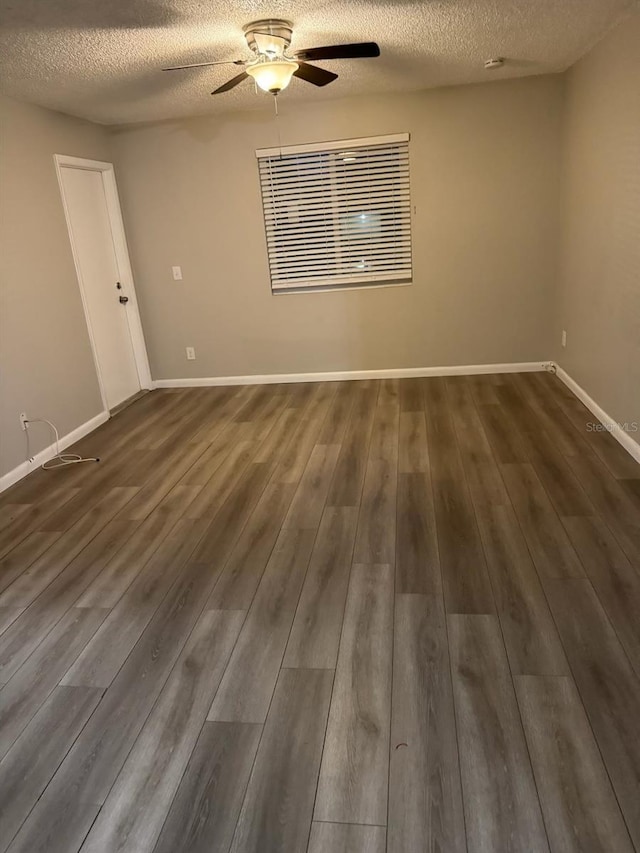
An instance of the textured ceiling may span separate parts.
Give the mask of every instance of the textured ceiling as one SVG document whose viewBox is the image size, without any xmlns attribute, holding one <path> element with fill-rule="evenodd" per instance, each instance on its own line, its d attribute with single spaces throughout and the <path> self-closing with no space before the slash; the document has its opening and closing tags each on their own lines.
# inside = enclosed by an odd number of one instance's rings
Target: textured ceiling
<svg viewBox="0 0 640 853">
<path fill-rule="evenodd" d="M 267 106 L 268 94 L 257 94 L 249 80 L 229 93 L 212 98 L 209 92 L 239 71 L 234 65 L 162 74 L 161 66 L 247 56 L 241 26 L 259 17 L 284 17 L 294 22 L 293 48 L 366 40 L 378 41 L 382 52 L 381 58 L 320 63 L 341 75 L 338 80 L 322 91 L 295 78 L 280 98 L 313 100 L 367 93 L 418 89 L 561 71 L 581 57 L 637 0 L 343 0 L 240 0 L 0 0 L 0 77 L 2 89 L 7 95 L 103 123 L 120 124 Z M 484 59 L 496 56 L 508 58 L 504 68 L 486 73 L 482 67 Z"/>
</svg>

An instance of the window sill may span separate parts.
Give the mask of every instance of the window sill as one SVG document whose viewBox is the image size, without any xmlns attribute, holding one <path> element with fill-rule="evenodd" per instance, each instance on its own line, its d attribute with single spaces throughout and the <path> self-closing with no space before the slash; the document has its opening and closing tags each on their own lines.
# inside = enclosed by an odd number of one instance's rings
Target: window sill
<svg viewBox="0 0 640 853">
<path fill-rule="evenodd" d="M 413 285 L 413 281 L 369 283 L 359 285 L 331 285 L 314 287 L 292 288 L 285 288 L 272 290 L 272 295 L 277 297 L 285 295 L 308 295 L 341 292 L 355 292 L 365 290 L 391 288 L 409 287 Z"/>
</svg>

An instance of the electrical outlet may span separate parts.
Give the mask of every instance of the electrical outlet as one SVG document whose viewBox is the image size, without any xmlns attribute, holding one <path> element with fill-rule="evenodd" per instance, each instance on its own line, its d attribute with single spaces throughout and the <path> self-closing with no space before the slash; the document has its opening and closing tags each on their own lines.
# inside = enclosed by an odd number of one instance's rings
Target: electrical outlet
<svg viewBox="0 0 640 853">
<path fill-rule="evenodd" d="M 186 356 L 187 360 L 194 360 L 196 359 L 195 348 L 193 347 L 186 347 Z"/>
<path fill-rule="evenodd" d="M 562 347 L 565 348 L 567 344 L 567 334 L 566 330 L 563 330 L 562 333 L 561 344 L 562 342 Z"/>
<path fill-rule="evenodd" d="M 178 281 L 182 280 L 183 276 L 182 275 L 182 271 L 180 266 L 173 266 L 172 269 L 173 280 Z"/>
<path fill-rule="evenodd" d="M 21 412 L 19 416 L 19 420 L 21 425 L 22 430 L 26 430 L 27 428 L 28 421 L 27 416 L 25 412 Z"/>
</svg>

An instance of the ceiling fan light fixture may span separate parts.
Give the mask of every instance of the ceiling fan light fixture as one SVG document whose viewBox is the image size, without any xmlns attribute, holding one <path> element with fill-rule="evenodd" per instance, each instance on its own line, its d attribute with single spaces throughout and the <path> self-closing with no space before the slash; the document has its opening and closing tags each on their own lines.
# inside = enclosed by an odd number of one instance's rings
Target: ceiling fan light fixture
<svg viewBox="0 0 640 853">
<path fill-rule="evenodd" d="M 259 88 L 266 92 L 276 95 L 288 86 L 294 73 L 299 67 L 297 62 L 284 58 L 279 58 L 272 60 L 268 59 L 259 61 L 246 67 L 246 73 L 250 75 L 255 81 Z"/>
</svg>

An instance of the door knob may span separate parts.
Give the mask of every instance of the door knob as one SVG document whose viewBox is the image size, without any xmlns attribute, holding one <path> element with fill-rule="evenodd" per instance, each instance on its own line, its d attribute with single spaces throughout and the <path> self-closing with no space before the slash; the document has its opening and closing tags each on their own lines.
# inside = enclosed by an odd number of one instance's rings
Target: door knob
<svg viewBox="0 0 640 853">
<path fill-rule="evenodd" d="M 128 303 L 129 299 L 127 296 L 120 295 L 119 298 L 119 302 L 122 304 L 124 304 Z"/>
</svg>

